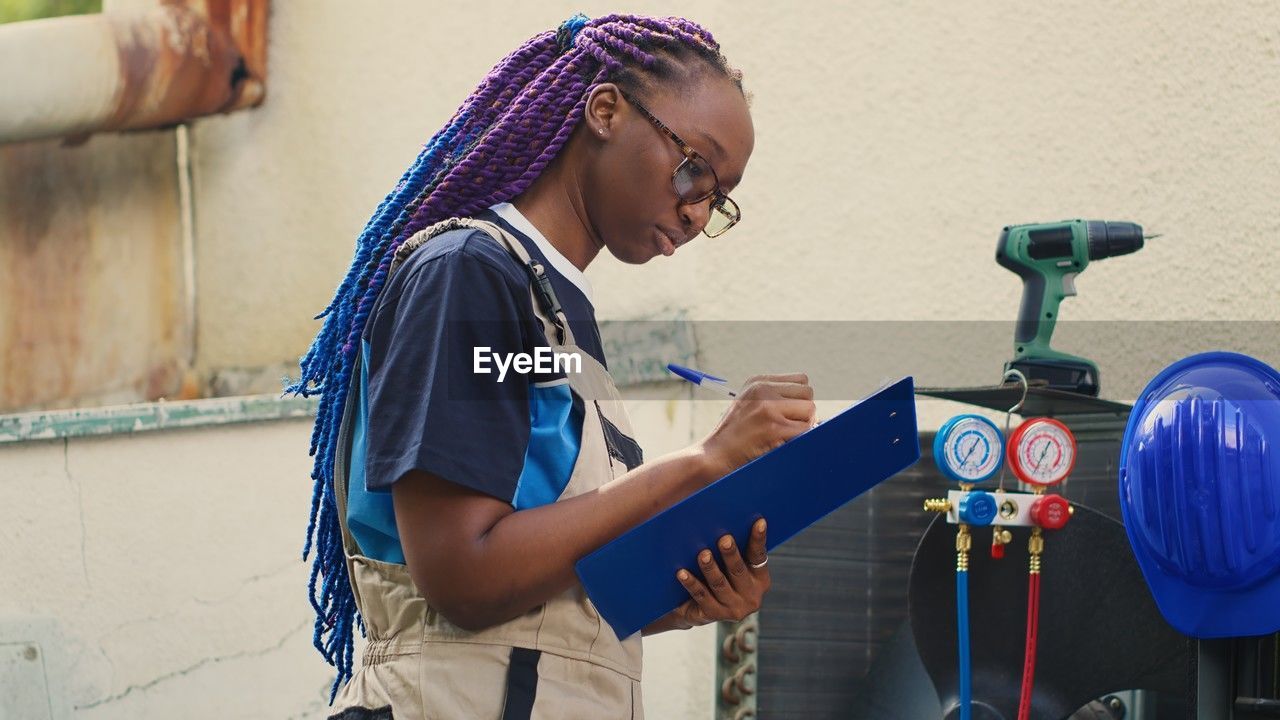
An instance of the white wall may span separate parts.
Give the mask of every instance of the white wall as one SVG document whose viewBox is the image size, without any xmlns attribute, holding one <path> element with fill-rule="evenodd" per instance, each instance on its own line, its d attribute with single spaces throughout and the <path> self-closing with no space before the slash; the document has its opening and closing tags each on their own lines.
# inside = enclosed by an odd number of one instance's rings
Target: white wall
<svg viewBox="0 0 1280 720">
<path fill-rule="evenodd" d="M 64 686 L 71 717 L 82 719 L 183 717 L 258 718 L 320 717 L 330 673 L 311 647 L 310 609 L 306 600 L 307 568 L 299 558 L 310 494 L 306 450 L 310 422 L 290 421 L 204 429 L 34 442 L 0 447 L 0 600 L 0 642 L 17 641 L 7 623 L 21 618 L 51 618 L 62 640 L 45 649 L 48 673 Z"/>
<path fill-rule="evenodd" d="M 0 644 L 38 641 L 51 684 L 71 717 L 81 720 L 152 718 L 324 718 L 332 674 L 311 645 L 312 611 L 306 600 L 308 565 L 299 558 L 310 500 L 309 419 L 0 445 L 0 611 Z M 709 717 L 712 709 L 714 627 L 647 638 L 644 696 L 651 718 Z M 685 387 L 667 386 L 638 390 L 629 407 L 651 457 L 687 444 L 692 421 Z M 29 633 L 25 627 L 45 620 L 53 624 L 57 637 Z"/>
<path fill-rule="evenodd" d="M 695 320 L 1013 320 L 1021 291 L 1016 277 L 993 262 L 995 238 L 1005 224 L 1077 217 L 1135 220 L 1164 235 L 1138 254 L 1096 263 L 1078 280 L 1080 295 L 1063 305 L 1063 320 L 1275 319 L 1279 308 L 1268 288 L 1280 269 L 1274 201 L 1280 194 L 1279 6 L 1268 0 L 1124 5 L 1087 0 L 1038 6 L 1012 2 L 954 3 L 629 3 L 626 9 L 659 14 L 684 13 L 713 29 L 754 96 L 757 149 L 736 198 L 744 211 L 744 223 L 722 239 L 702 241 L 636 269 L 604 257 L 591 268 L 601 316 L 617 319 L 682 308 Z M 426 9 L 414 2 L 382 2 L 377 12 L 327 2 L 273 7 L 270 94 L 262 109 L 196 123 L 202 362 L 211 365 L 250 365 L 292 358 L 313 334 L 306 313 L 323 307 L 348 261 L 354 236 L 417 151 L 503 53 L 581 8 L 590 15 L 617 8 L 603 3 L 471 4 Z M 261 303 L 280 311 L 272 317 L 254 316 Z"/>
</svg>

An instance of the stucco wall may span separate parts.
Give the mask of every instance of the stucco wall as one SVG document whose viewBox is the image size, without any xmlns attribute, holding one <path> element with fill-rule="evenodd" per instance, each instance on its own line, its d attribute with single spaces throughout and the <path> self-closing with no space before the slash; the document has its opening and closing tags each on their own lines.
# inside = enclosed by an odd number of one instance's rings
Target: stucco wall
<svg viewBox="0 0 1280 720">
<path fill-rule="evenodd" d="M 54 622 L 60 640 L 44 644 L 46 672 L 63 687 L 67 715 L 54 718 L 245 717 L 318 717 L 329 670 L 311 649 L 306 597 L 307 569 L 298 556 L 309 500 L 305 454 L 287 452 L 309 436 L 308 422 L 293 422 L 35 442 L 0 447 L 0 534 L 7 551 L 0 556 L 0 632 L 6 643 L 27 639 L 11 631 L 9 622 L 40 617 Z"/>
<path fill-rule="evenodd" d="M 1270 248 L 1280 223 L 1272 209 L 1280 190 L 1280 80 L 1277 76 L 1280 9 L 1266 0 L 1115 5 L 1084 1 L 1033 7 L 1017 3 L 699 3 L 695 8 L 649 1 L 624 8 L 653 14 L 684 13 L 713 29 L 753 93 L 758 145 L 743 184 L 734 192 L 746 219 L 731 234 L 634 269 L 604 257 L 591 268 L 601 317 L 624 318 L 683 310 L 694 320 L 875 321 L 1013 320 L 1019 296 L 1019 281 L 992 261 L 994 238 L 1005 224 L 1075 217 L 1136 220 L 1162 236 L 1138 254 L 1090 266 L 1060 314 L 1064 322 L 1155 320 L 1275 320 L 1277 302 L 1266 289 L 1280 262 Z M 174 397 L 193 347 L 194 385 L 219 394 L 268 390 L 291 370 L 317 328 L 309 318 L 324 306 L 349 260 L 354 237 L 413 156 L 497 59 L 526 38 L 580 9 L 594 15 L 619 8 L 602 3 L 474 3 L 430 8 L 403 0 L 368 10 L 337 2 L 277 3 L 271 8 L 269 100 L 260 108 L 192 123 L 195 321 L 186 316 L 185 281 L 147 268 L 176 268 L 182 263 L 173 132 L 94 138 L 79 148 L 48 142 L 0 150 L 6 266 L 31 269 L 0 289 L 0 331 L 6 336 L 5 409 Z M 1059 342 L 1104 364 L 1110 395 L 1130 398 L 1164 357 L 1135 368 L 1115 368 L 1152 341 L 1126 344 L 1134 328 L 1071 344 L 1073 328 L 1063 327 Z M 891 364 L 932 384 L 987 381 L 1011 350 L 1008 342 L 966 348 L 964 368 Z M 880 348 L 833 343 L 793 362 L 810 369 L 835 357 L 864 359 Z M 706 362 L 722 368 L 743 354 L 706 344 Z M 104 363 L 77 366 L 64 356 L 105 350 Z M 98 275 L 82 276 L 71 258 L 95 258 Z M 153 0 L 117 0 L 108 9 L 142 7 Z M 130 342 L 103 338 L 103 328 L 120 327 Z M 37 310 L 51 321 L 22 324 Z M 113 267 L 142 252 L 128 269 Z"/>
<path fill-rule="evenodd" d="M 1080 295 L 1063 304 L 1062 320 L 1274 320 L 1279 307 L 1267 288 L 1280 266 L 1272 247 L 1280 222 L 1273 210 L 1280 186 L 1280 79 L 1277 74 L 1280 9 L 1268 1 L 1117 5 L 1094 1 L 1031 7 L 1021 3 L 764 3 L 631 3 L 629 11 L 686 14 L 713 29 L 754 95 L 757 149 L 736 197 L 745 221 L 721 240 L 704 240 L 636 269 L 604 257 L 590 268 L 602 317 L 624 318 L 683 308 L 696 320 L 1013 320 L 1020 295 L 1019 281 L 992 261 L 996 236 L 1005 224 L 1077 217 L 1134 220 L 1163 235 L 1138 254 L 1094 264 L 1078 281 Z M 525 38 L 580 9 L 595 15 L 613 7 L 602 3 L 474 4 L 427 13 L 414 3 L 386 3 L 355 21 L 340 4 L 278 5 L 273 9 L 270 100 L 260 109 L 196 125 L 201 363 L 208 368 L 291 360 L 313 335 L 307 314 L 324 306 L 350 255 L 352 239 L 421 145 L 450 114 L 494 61 Z"/>
<path fill-rule="evenodd" d="M 37 646 L 58 720 L 120 720 L 140 718 L 325 718 L 331 672 L 311 646 L 312 613 L 305 596 L 309 566 L 299 558 L 310 500 L 309 420 L 289 420 L 216 427 L 0 444 L 0 616 L 0 648 Z M 709 717 L 712 709 L 714 626 L 645 639 L 644 699 L 652 718 Z M 685 387 L 638 390 L 628 408 L 651 457 L 684 446 L 693 421 Z M 0 663 L 0 692 L 19 697 L 41 694 L 41 687 L 7 687 L 12 667 Z"/>
</svg>

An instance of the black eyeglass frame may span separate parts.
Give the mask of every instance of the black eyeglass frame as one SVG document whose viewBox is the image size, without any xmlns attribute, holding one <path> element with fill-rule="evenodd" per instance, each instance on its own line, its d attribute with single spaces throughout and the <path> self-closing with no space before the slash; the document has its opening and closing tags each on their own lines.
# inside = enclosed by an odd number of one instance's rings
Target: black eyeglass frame
<svg viewBox="0 0 1280 720">
<path fill-rule="evenodd" d="M 702 233 L 714 239 L 724 234 L 741 220 L 741 212 L 739 206 L 726 194 L 721 191 L 718 176 L 710 162 L 702 156 L 629 93 L 620 90 L 620 94 L 639 111 L 652 124 L 661 132 L 674 142 L 684 156 L 684 160 L 673 170 L 671 178 L 673 189 L 682 204 L 698 204 L 710 198 L 716 198 L 710 205 L 710 211 L 720 213 L 729 219 L 728 225 L 712 235 L 704 226 Z M 685 166 L 700 161 L 710 171 L 716 186 L 712 190 L 696 198 L 687 198 L 680 194 L 675 178 Z"/>
</svg>

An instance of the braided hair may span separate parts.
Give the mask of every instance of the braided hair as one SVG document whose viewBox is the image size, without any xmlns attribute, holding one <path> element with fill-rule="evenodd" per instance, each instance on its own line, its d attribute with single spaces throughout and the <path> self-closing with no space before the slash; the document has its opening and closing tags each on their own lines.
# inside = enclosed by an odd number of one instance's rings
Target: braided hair
<svg viewBox="0 0 1280 720">
<path fill-rule="evenodd" d="M 557 30 L 540 33 L 500 61 L 444 126 L 430 140 L 374 213 L 357 240 L 353 260 L 330 304 L 316 317 L 325 320 L 309 351 L 300 359 L 301 378 L 286 387 L 285 393 L 321 397 L 310 443 L 314 487 L 303 555 L 304 561 L 315 550 L 309 581 L 309 598 L 316 615 L 313 644 L 337 672 L 330 699 L 353 672 L 354 629 L 365 630 L 349 584 L 333 486 L 336 443 L 361 334 L 399 246 L 420 230 L 449 217 L 470 215 L 523 193 L 558 154 L 581 119 L 590 91 L 600 83 L 611 82 L 642 97 L 659 84 L 681 85 L 708 71 L 728 77 L 742 90 L 741 74 L 726 63 L 713 36 L 695 23 L 679 18 L 654 18 L 617 14 L 591 19 L 579 14 L 562 23 Z"/>
</svg>

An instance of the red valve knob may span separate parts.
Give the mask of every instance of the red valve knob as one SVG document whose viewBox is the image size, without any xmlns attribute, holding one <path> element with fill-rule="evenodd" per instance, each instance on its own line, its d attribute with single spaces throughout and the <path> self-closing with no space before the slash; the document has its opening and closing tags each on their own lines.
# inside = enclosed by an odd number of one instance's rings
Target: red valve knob
<svg viewBox="0 0 1280 720">
<path fill-rule="evenodd" d="M 1070 503 L 1063 497 L 1056 494 L 1047 494 L 1033 501 L 1030 510 L 1031 517 L 1038 526 L 1050 530 L 1058 530 L 1066 525 L 1070 517 Z"/>
<path fill-rule="evenodd" d="M 991 546 L 991 557 L 994 559 L 1002 559 L 1005 554 L 1005 545 L 998 543 L 996 543 Z"/>
</svg>

